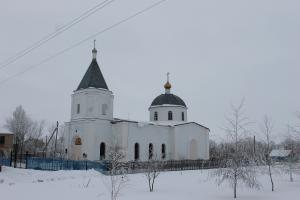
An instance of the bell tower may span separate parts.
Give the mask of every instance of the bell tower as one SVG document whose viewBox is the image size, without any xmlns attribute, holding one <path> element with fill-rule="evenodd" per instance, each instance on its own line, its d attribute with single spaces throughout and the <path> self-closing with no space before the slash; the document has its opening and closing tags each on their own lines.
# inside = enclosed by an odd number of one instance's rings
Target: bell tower
<svg viewBox="0 0 300 200">
<path fill-rule="evenodd" d="M 95 45 L 95 40 L 94 42 L 94 47 L 92 51 L 92 61 L 89 66 L 79 85 L 72 95 L 71 120 L 82 119 L 90 119 L 94 118 L 112 120 L 113 118 L 113 97 L 114 99 L 113 93 L 109 90 L 105 80 L 97 62 L 97 51 Z"/>
</svg>

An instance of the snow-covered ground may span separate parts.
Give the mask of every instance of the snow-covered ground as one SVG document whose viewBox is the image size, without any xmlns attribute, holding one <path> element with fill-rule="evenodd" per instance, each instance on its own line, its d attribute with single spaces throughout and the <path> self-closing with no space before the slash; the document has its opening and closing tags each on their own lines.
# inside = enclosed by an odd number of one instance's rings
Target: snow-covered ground
<svg viewBox="0 0 300 200">
<path fill-rule="evenodd" d="M 32 170 L 16 169 L 3 166 L 3 170 L 0 174 L 0 200 L 6 199 L 39 200 L 58 200 L 62 199 L 73 200 L 86 200 L 109 199 L 109 192 L 106 185 L 109 178 L 93 170 L 85 171 L 57 171 L 53 172 Z M 203 199 L 207 200 L 232 199 L 232 191 L 228 186 L 224 185 L 218 187 L 210 176 L 208 170 L 200 171 L 164 172 L 159 177 L 155 186 L 153 194 L 148 191 L 146 179 L 143 174 L 139 174 L 129 175 L 129 181 L 120 196 L 120 200 L 174 200 L 195 200 Z M 238 188 L 238 199 L 246 200 L 250 199 L 261 200 L 275 200 L 283 199 L 288 200 L 299 199 L 300 193 L 300 176 L 296 176 L 293 183 L 289 182 L 289 177 L 285 174 L 275 175 L 275 192 L 271 192 L 269 180 L 265 174 L 259 177 L 262 187 L 259 191 L 246 188 Z"/>
</svg>

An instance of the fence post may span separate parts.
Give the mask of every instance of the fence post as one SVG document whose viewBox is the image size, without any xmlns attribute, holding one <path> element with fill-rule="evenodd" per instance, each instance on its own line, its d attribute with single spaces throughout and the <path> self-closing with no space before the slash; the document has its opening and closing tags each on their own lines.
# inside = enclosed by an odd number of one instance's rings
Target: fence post
<svg viewBox="0 0 300 200">
<path fill-rule="evenodd" d="M 28 163 L 28 152 L 26 152 L 25 157 L 25 169 L 27 169 Z"/>
<path fill-rule="evenodd" d="M 14 168 L 18 167 L 17 166 L 17 161 L 18 147 L 18 143 L 14 144 Z"/>
<path fill-rule="evenodd" d="M 12 149 L 11 151 L 10 156 L 10 166 L 12 166 L 13 153 Z"/>
</svg>

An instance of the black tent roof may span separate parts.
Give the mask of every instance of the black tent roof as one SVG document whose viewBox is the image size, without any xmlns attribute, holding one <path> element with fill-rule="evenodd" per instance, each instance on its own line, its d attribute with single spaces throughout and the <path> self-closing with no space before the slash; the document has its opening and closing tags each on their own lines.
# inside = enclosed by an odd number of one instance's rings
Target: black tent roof
<svg viewBox="0 0 300 200">
<path fill-rule="evenodd" d="M 108 89 L 108 87 L 102 74 L 97 62 L 95 58 L 94 58 L 91 63 L 85 74 L 78 87 L 77 90 L 89 88 L 91 87 L 96 88 Z"/>
</svg>

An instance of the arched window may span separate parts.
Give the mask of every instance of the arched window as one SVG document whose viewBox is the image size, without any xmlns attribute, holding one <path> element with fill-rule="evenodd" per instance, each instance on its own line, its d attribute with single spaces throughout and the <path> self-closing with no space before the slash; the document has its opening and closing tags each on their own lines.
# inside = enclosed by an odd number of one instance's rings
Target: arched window
<svg viewBox="0 0 300 200">
<path fill-rule="evenodd" d="M 153 145 L 151 142 L 149 145 L 149 160 L 153 158 Z"/>
<path fill-rule="evenodd" d="M 77 109 L 76 113 L 79 114 L 80 112 L 80 104 L 77 104 Z"/>
<path fill-rule="evenodd" d="M 102 142 L 100 145 L 100 160 L 104 160 L 105 158 L 105 152 L 106 146 L 105 148 L 105 143 Z"/>
<path fill-rule="evenodd" d="M 162 159 L 165 159 L 166 157 L 166 146 L 167 145 L 163 144 L 162 145 L 161 151 Z"/>
<path fill-rule="evenodd" d="M 168 114 L 168 120 L 173 120 L 173 115 L 172 111 L 169 111 Z"/>
<path fill-rule="evenodd" d="M 135 143 L 134 148 L 134 160 L 139 160 L 139 150 L 140 152 L 139 148 L 139 144 L 137 143 Z"/>
<path fill-rule="evenodd" d="M 185 119 L 185 116 L 183 111 L 182 113 L 182 121 L 186 120 Z"/>
<path fill-rule="evenodd" d="M 102 115 L 107 115 L 107 111 L 108 107 L 107 104 L 102 104 Z"/>
<path fill-rule="evenodd" d="M 157 121 L 158 119 L 158 112 L 154 112 L 154 121 Z"/>
</svg>

